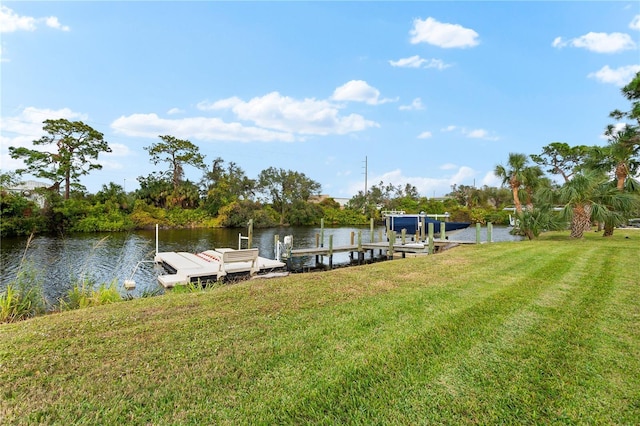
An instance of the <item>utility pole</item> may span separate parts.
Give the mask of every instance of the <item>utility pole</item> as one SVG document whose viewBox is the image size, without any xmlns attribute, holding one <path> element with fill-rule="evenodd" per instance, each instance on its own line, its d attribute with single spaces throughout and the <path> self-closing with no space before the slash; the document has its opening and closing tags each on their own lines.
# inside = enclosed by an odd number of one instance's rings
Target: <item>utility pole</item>
<svg viewBox="0 0 640 426">
<path fill-rule="evenodd" d="M 365 199 L 367 195 L 368 185 L 367 187 L 368 171 L 368 165 L 367 156 L 365 156 L 365 167 L 364 165 L 365 171 L 364 173 L 365 177 L 365 182 L 364 189 Z"/>
</svg>

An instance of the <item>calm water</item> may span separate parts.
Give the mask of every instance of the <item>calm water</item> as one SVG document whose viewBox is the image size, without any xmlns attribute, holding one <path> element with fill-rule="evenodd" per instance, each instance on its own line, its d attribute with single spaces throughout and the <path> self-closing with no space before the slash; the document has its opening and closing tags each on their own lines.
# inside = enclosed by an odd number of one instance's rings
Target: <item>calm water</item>
<svg viewBox="0 0 640 426">
<path fill-rule="evenodd" d="M 109 283 L 115 280 L 124 294 L 123 281 L 132 278 L 136 281 L 136 289 L 130 292 L 135 298 L 145 291 L 156 291 L 160 288 L 156 276 L 164 273 L 162 268 L 150 262 L 142 263 L 136 268 L 139 261 L 153 261 L 156 241 L 154 231 L 136 231 L 128 233 L 80 234 L 64 237 L 36 236 L 27 247 L 27 238 L 3 238 L 0 242 L 0 290 L 4 289 L 7 283 L 14 279 L 22 259 L 37 271 L 44 284 L 45 296 L 51 301 L 56 301 L 66 293 L 72 283 L 82 277 L 91 279 L 98 283 Z M 238 234 L 247 235 L 246 229 L 190 229 L 186 230 L 159 230 L 159 251 L 184 251 L 194 253 L 215 248 L 227 247 L 238 248 Z M 294 248 L 315 247 L 316 235 L 321 233 L 321 229 L 314 227 L 284 227 L 254 230 L 253 247 L 259 248 L 261 257 L 275 258 L 274 247 L 274 236 L 279 235 L 281 240 L 287 235 L 293 235 Z M 351 234 L 361 232 L 363 242 L 371 241 L 370 227 L 324 228 L 324 244 L 328 247 L 329 235 L 333 236 L 333 246 L 350 244 Z M 475 241 L 475 227 L 450 234 L 451 239 Z M 493 241 L 515 240 L 519 239 L 508 234 L 508 228 L 494 228 Z M 334 264 L 349 263 L 348 253 L 334 255 Z M 374 229 L 374 240 L 379 242 L 379 233 L 383 228 L 378 227 Z M 486 229 L 482 229 L 482 240 L 486 242 Z M 301 259 L 309 265 L 313 265 L 313 259 Z"/>
</svg>

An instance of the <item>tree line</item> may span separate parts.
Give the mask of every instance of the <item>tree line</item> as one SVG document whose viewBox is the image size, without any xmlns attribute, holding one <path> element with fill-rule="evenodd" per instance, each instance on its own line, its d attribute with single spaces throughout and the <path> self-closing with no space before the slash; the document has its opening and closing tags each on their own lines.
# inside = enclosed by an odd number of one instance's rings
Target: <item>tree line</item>
<svg viewBox="0 0 640 426">
<path fill-rule="evenodd" d="M 629 217 L 640 217 L 639 197 L 640 185 L 637 179 L 640 166 L 640 71 L 631 82 L 621 89 L 623 96 L 632 103 L 628 111 L 614 110 L 608 115 L 618 123 L 608 125 L 604 133 L 608 141 L 605 146 L 568 145 L 562 142 L 554 142 L 544 147 L 541 153 L 528 156 L 520 153 L 510 153 L 506 164 L 496 166 L 494 173 L 503 180 L 503 184 L 511 189 L 519 228 L 531 240 L 544 230 L 570 227 L 571 237 L 579 238 L 596 223 L 605 237 L 613 235 L 615 227 L 625 223 Z M 557 176 L 561 183 L 555 185 L 544 173 Z M 554 213 L 554 207 L 561 207 L 562 215 Z"/>
<path fill-rule="evenodd" d="M 502 188 L 453 185 L 445 198 L 437 200 L 421 196 L 412 184 L 397 185 L 381 182 L 357 193 L 344 208 L 331 199 L 314 202 L 321 188 L 319 183 L 300 172 L 273 167 L 263 169 L 255 179 L 249 178 L 240 166 L 219 157 L 208 163 L 196 144 L 170 135 L 160 135 L 158 142 L 145 147 L 151 163 L 164 166 L 160 170 L 138 178 L 139 189 L 127 193 L 121 185 L 110 182 L 94 194 L 88 193 L 80 178 L 101 167 L 98 161 L 99 154 L 112 152 L 103 134 L 82 122 L 63 119 L 45 120 L 42 127 L 46 135 L 32 143 L 35 148 L 9 147 L 10 157 L 24 161 L 24 168 L 11 172 L 0 172 L 0 232 L 2 236 L 29 234 L 35 232 L 79 232 L 118 231 L 147 228 L 158 224 L 169 227 L 242 227 L 252 218 L 255 226 L 302 225 L 318 225 L 323 218 L 327 224 L 342 225 L 367 224 L 370 218 L 380 219 L 383 210 L 403 210 L 407 212 L 449 213 L 455 221 L 507 223 L 510 214 L 503 207 L 513 205 L 518 231 L 532 239 L 542 231 L 570 227 L 572 237 L 579 237 L 596 221 L 608 236 L 629 217 L 639 216 L 637 175 L 640 162 L 640 72 L 623 90 L 622 95 L 632 103 L 628 111 L 614 110 L 609 116 L 618 122 L 608 125 L 605 132 L 609 142 L 604 146 L 571 146 L 563 142 L 554 142 L 544 147 L 540 154 L 510 153 L 506 163 L 495 167 L 494 173 L 503 180 Z M 46 200 L 43 209 L 22 194 L 10 191 L 25 173 L 51 182 L 49 188 L 37 189 Z M 193 167 L 203 173 L 198 183 L 185 178 L 185 167 Z M 562 183 L 556 183 L 546 175 L 555 176 Z"/>
</svg>

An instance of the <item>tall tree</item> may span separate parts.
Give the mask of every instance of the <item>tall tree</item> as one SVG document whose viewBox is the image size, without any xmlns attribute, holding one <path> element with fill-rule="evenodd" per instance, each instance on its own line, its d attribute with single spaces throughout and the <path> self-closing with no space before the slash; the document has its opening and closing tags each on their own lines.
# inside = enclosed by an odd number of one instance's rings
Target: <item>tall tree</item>
<svg viewBox="0 0 640 426">
<path fill-rule="evenodd" d="M 53 183 L 52 188 L 58 190 L 63 182 L 65 187 L 64 198 L 69 200 L 70 190 L 73 187 L 80 190 L 86 189 L 80 183 L 80 177 L 87 174 L 92 170 L 103 168 L 96 162 L 100 153 L 112 151 L 102 134 L 81 121 L 70 121 L 66 119 L 44 120 L 43 130 L 49 134 L 37 140 L 33 141 L 33 145 L 51 148 L 51 151 L 43 151 L 21 147 L 10 147 L 9 151 L 12 158 L 21 159 L 25 162 L 26 168 L 17 170 L 19 174 L 28 173 L 40 178 L 50 179 Z"/>
<path fill-rule="evenodd" d="M 253 194 L 255 187 L 255 181 L 248 178 L 243 170 L 233 162 L 228 163 L 225 168 L 223 159 L 219 157 L 213 161 L 211 169 L 205 173 L 202 182 L 206 192 L 204 204 L 207 210 L 213 214 L 217 214 L 221 207 L 228 205 L 236 201 L 249 199 Z"/>
<path fill-rule="evenodd" d="M 495 167 L 494 174 L 502 180 L 503 185 L 508 184 L 509 188 L 511 189 L 515 208 L 517 214 L 522 214 L 522 204 L 520 200 L 519 192 L 526 183 L 527 176 L 525 175 L 528 164 L 528 159 L 525 154 L 517 153 L 509 153 L 508 161 L 506 166 L 502 165 L 498 165 Z"/>
<path fill-rule="evenodd" d="M 295 201 L 307 201 L 311 195 L 317 194 L 321 190 L 321 185 L 317 182 L 309 178 L 303 173 L 271 167 L 264 170 L 259 174 L 257 189 L 264 194 L 269 201 L 273 204 L 274 209 L 280 212 L 280 225 L 284 224 L 287 212 Z"/>
<path fill-rule="evenodd" d="M 161 162 L 165 162 L 169 164 L 169 168 L 168 172 L 171 176 L 171 179 L 174 190 L 177 190 L 184 177 L 184 165 L 190 165 L 199 169 L 204 169 L 204 156 L 199 152 L 199 148 L 191 142 L 187 140 L 178 139 L 170 135 L 158 136 L 162 141 L 145 148 L 151 157 L 151 161 L 156 165 Z"/>
<path fill-rule="evenodd" d="M 530 155 L 531 159 L 537 164 L 546 168 L 545 171 L 551 174 L 556 174 L 562 176 L 564 182 L 568 182 L 583 162 L 588 151 L 589 147 L 583 145 L 575 146 L 570 146 L 566 143 L 562 142 L 553 142 L 548 145 L 544 146 L 541 154 L 537 155 Z"/>
</svg>

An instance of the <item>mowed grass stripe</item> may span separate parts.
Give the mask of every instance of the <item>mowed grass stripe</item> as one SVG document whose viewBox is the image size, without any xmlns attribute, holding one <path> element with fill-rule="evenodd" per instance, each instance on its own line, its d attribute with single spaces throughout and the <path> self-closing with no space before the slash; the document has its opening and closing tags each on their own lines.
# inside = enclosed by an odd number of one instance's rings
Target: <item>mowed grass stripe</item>
<svg viewBox="0 0 640 426">
<path fill-rule="evenodd" d="M 480 423 L 523 423 L 535 424 L 542 421 L 559 420 L 554 412 L 540 412 L 538 407 L 545 407 L 552 396 L 540 381 L 541 370 L 535 361 L 545 357 L 536 344 L 532 344 L 554 319 L 546 313 L 550 310 L 562 310 L 564 305 L 576 295 L 570 291 L 582 278 L 582 267 L 589 262 L 589 257 L 583 256 L 574 259 L 574 263 L 568 262 L 558 256 L 556 261 L 545 265 L 552 272 L 543 279 L 545 290 L 523 305 L 497 327 L 494 337 L 479 343 L 464 356 L 452 361 L 449 367 L 437 381 L 437 386 L 433 392 L 424 394 L 425 398 L 444 393 L 450 396 L 445 409 L 440 412 L 435 420 L 442 421 L 452 417 L 465 422 L 464 413 L 476 412 L 483 414 L 474 420 Z M 572 252 L 561 253 L 566 256 Z M 525 348 L 520 351 L 515 348 Z"/>
<path fill-rule="evenodd" d="M 412 384 L 429 381 L 449 359 L 454 359 L 476 342 L 488 338 L 503 316 L 518 306 L 517 299 L 522 304 L 543 289 L 546 284 L 531 284 L 528 279 L 520 279 L 520 283 L 506 286 L 502 283 L 490 283 L 490 288 L 482 289 L 476 283 L 468 286 L 475 291 L 476 299 L 471 305 L 462 305 L 472 300 L 468 298 L 441 301 L 439 308 L 439 318 L 422 316 L 422 313 L 407 305 L 396 306 L 391 310 L 415 316 L 412 335 L 401 329 L 395 329 L 389 324 L 396 324 L 393 317 L 381 316 L 383 311 L 378 304 L 372 304 L 372 308 L 361 313 L 371 321 L 375 317 L 378 324 L 385 323 L 387 340 L 376 335 L 360 353 L 367 355 L 359 359 L 353 359 L 349 362 L 341 361 L 345 366 L 338 376 L 333 376 L 331 382 L 314 377 L 309 381 L 307 389 L 302 389 L 299 393 L 304 396 L 300 402 L 300 406 L 308 407 L 318 405 L 313 412 L 343 413 L 344 418 L 331 418 L 332 421 L 344 422 L 352 413 L 363 409 L 372 416 L 370 420 L 386 416 L 397 419 L 400 413 L 390 411 L 391 406 L 368 406 L 385 394 L 385 389 L 394 389 L 393 383 L 387 383 L 399 375 L 401 381 Z M 567 263 L 557 258 L 551 264 L 539 263 L 533 265 L 535 270 L 550 269 L 558 276 L 566 267 Z M 285 413 L 291 414 L 304 411 L 296 409 L 291 400 L 287 400 Z M 522 264 L 510 265 L 524 275 L 532 272 Z M 310 419 L 297 418 L 295 416 L 288 420 L 305 421 Z M 267 420 L 280 421 L 287 420 L 287 417 Z M 412 294 L 415 301 L 420 295 Z"/>
<path fill-rule="evenodd" d="M 436 256 L 377 264 L 265 282 L 251 282 L 192 295 L 171 295 L 38 319 L 0 327 L 0 414 L 7 423 L 142 424 L 209 424 L 304 423 L 327 424 L 523 423 L 627 423 L 640 415 L 637 378 L 629 380 L 623 375 L 638 370 L 638 285 L 628 276 L 640 276 L 635 240 L 592 238 L 570 242 L 565 235 L 540 241 L 463 247 Z M 608 277 L 596 289 L 584 283 L 594 276 Z"/>
</svg>

